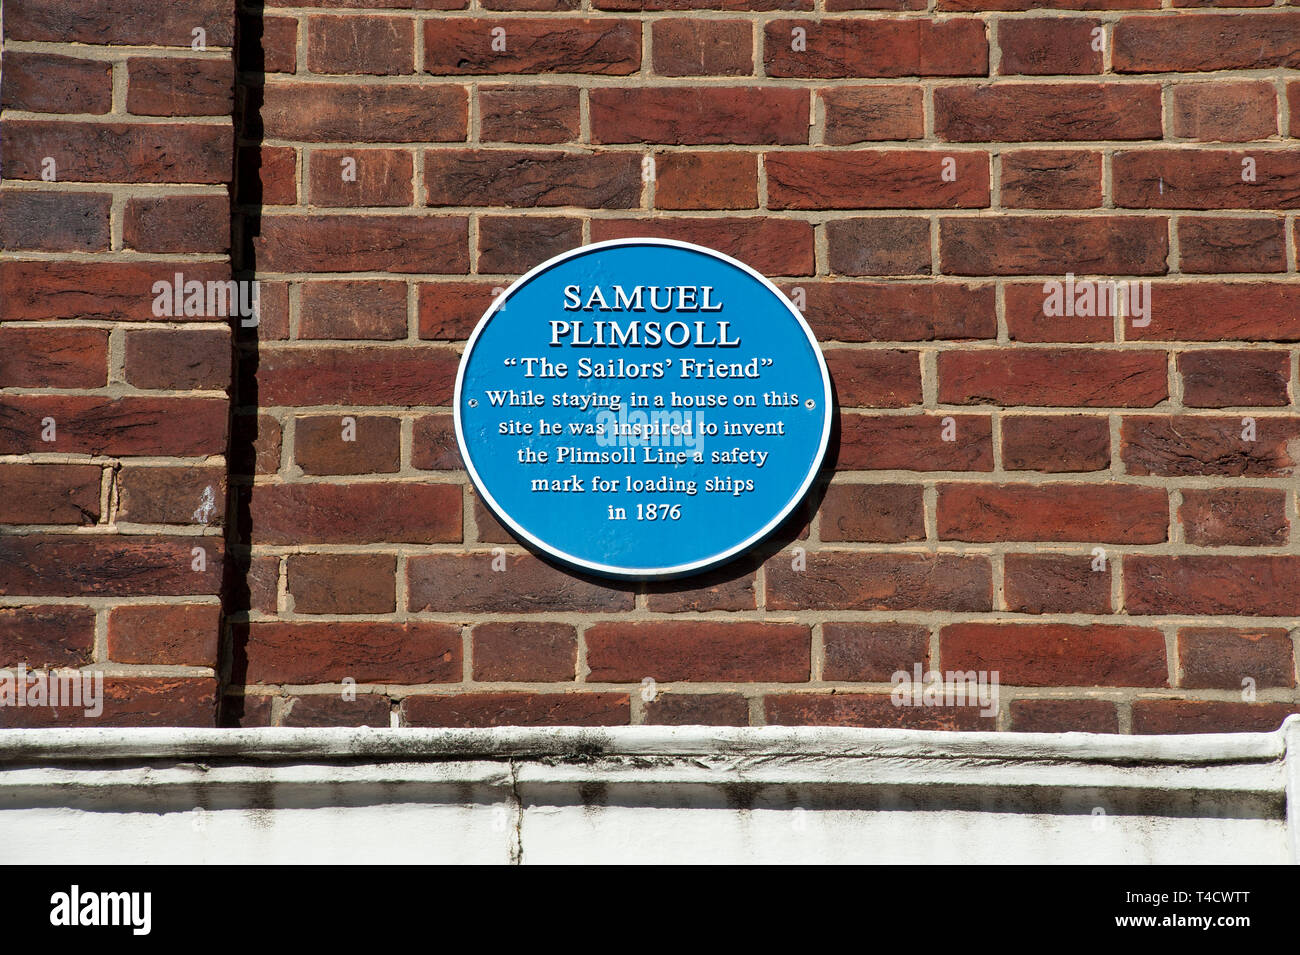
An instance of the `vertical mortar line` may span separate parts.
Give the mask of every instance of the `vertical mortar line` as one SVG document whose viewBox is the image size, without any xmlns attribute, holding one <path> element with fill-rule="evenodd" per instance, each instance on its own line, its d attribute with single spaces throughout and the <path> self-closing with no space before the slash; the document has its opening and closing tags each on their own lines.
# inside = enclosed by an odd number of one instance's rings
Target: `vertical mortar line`
<svg viewBox="0 0 1300 955">
<path fill-rule="evenodd" d="M 277 614 L 282 615 L 290 612 L 290 597 L 288 589 L 287 572 L 287 555 L 277 555 L 278 564 L 277 569 Z"/>
<path fill-rule="evenodd" d="M 126 58 L 113 60 L 110 70 L 111 98 L 110 116 L 122 116 L 127 114 L 128 74 L 128 67 Z"/>
<path fill-rule="evenodd" d="M 405 550 L 401 550 L 397 553 L 395 568 L 395 618 L 400 622 L 407 622 L 411 620 L 409 593 L 409 556 Z"/>
<path fill-rule="evenodd" d="M 462 667 L 461 680 L 467 690 L 474 681 L 473 674 L 473 652 L 472 627 L 471 623 L 465 623 L 461 627 Z"/>
<path fill-rule="evenodd" d="M 585 684 L 587 675 L 589 671 L 588 661 L 588 651 L 586 637 L 587 623 L 579 623 L 574 626 L 577 633 L 577 651 L 574 682 L 578 684 Z M 631 693 L 631 697 L 639 694 Z"/>
<path fill-rule="evenodd" d="M 989 77 L 994 79 L 998 76 L 1001 64 L 1000 29 L 1002 18 L 996 17 L 990 17 L 984 21 L 989 54 Z"/>
<path fill-rule="evenodd" d="M 1168 623 L 1161 628 L 1163 633 L 1167 658 L 1167 677 L 1170 688 L 1178 688 L 1182 686 L 1183 676 L 1181 665 L 1178 654 L 1177 624 Z"/>
<path fill-rule="evenodd" d="M 407 329 L 406 340 L 413 343 L 419 341 L 419 281 L 411 278 L 407 283 Z"/>
<path fill-rule="evenodd" d="M 108 338 L 108 367 L 107 386 L 127 384 L 126 369 L 126 341 L 127 329 L 121 324 L 114 324 L 110 330 Z M 168 328 L 173 326 L 164 326 Z"/>
<path fill-rule="evenodd" d="M 288 281 L 287 286 L 287 293 L 289 313 L 288 330 L 288 340 L 293 341 L 299 339 L 301 318 L 301 281 Z"/>
<path fill-rule="evenodd" d="M 1131 735 L 1133 731 L 1132 728 L 1132 710 L 1133 702 L 1132 698 L 1116 700 L 1117 733 L 1123 735 Z"/>
<path fill-rule="evenodd" d="M 817 621 L 812 624 L 810 634 L 810 682 L 819 683 L 824 681 L 825 652 L 823 628 L 823 622 Z"/>
<path fill-rule="evenodd" d="M 110 608 L 106 607 L 100 607 L 95 609 L 94 637 L 91 662 L 101 664 L 109 660 L 107 637 L 108 627 L 108 619 Z"/>
<path fill-rule="evenodd" d="M 1005 552 L 997 551 L 990 554 L 990 560 L 992 571 L 993 597 L 993 611 L 998 612 L 1003 612 L 1008 610 L 1005 594 Z"/>
<path fill-rule="evenodd" d="M 112 518 L 114 473 L 112 466 L 101 466 L 100 501 L 100 514 L 97 524 L 102 526 L 112 523 Z"/>
</svg>

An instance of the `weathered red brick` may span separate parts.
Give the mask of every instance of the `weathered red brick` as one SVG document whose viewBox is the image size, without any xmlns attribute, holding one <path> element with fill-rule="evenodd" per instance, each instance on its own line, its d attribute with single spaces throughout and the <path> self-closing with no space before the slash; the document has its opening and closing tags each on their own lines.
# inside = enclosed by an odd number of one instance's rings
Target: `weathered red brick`
<svg viewBox="0 0 1300 955">
<path fill-rule="evenodd" d="M 1018 347 L 944 352 L 938 356 L 939 401 L 948 404 L 978 404 L 1101 407 L 1152 407 L 1168 398 L 1167 357 L 1163 351 L 1147 350 L 1114 351 Z"/>
<path fill-rule="evenodd" d="M 994 730 L 995 717 L 981 715 L 978 705 L 942 707 L 902 706 L 894 704 L 891 694 L 822 693 L 768 695 L 764 700 L 766 722 L 771 725 L 823 725 L 878 727 L 955 731 Z"/>
<path fill-rule="evenodd" d="M 1243 417 L 1209 417 L 1197 415 L 1135 415 L 1122 418 L 1121 457 L 1129 473 L 1137 475 L 1177 476 L 1181 475 L 1288 476 L 1295 468 L 1296 439 L 1300 434 L 1300 419 L 1286 416 L 1255 416 L 1255 440 L 1245 440 L 1249 424 L 1243 424 Z"/>
<path fill-rule="evenodd" d="M 1100 685 L 1158 687 L 1168 685 L 1164 635 L 1156 628 L 1119 625 L 1015 624 L 969 622 L 944 626 L 940 632 L 940 659 L 943 669 L 997 671 L 1001 683 L 1024 686 Z"/>
<path fill-rule="evenodd" d="M 1108 275 L 1149 275 L 1165 273 L 1168 248 L 1167 221 L 1159 216 L 1082 216 L 1076 217 L 1005 215 L 998 218 L 944 218 L 940 220 L 940 268 L 944 273 L 960 275 L 1007 275 L 1085 273 Z"/>
<path fill-rule="evenodd" d="M 1190 282 L 1186 283 L 1153 283 L 1150 303 L 1152 320 L 1149 326 L 1129 328 L 1126 333 L 1131 339 L 1201 341 L 1300 341 L 1300 285 L 1284 282 L 1248 282 L 1238 283 Z"/>
<path fill-rule="evenodd" d="M 440 543 L 461 541 L 461 493 L 459 485 L 376 482 L 345 484 L 259 484 L 250 491 L 253 544 L 341 543 Z"/>
<path fill-rule="evenodd" d="M 541 726 L 574 725 L 586 726 L 625 725 L 630 721 L 630 701 L 627 694 L 582 692 L 578 693 L 481 693 L 406 697 L 401 706 L 407 725 L 418 726 L 473 727 L 484 726 Z"/>
<path fill-rule="evenodd" d="M 220 526 L 224 521 L 226 498 L 226 470 L 218 466 L 146 466 L 126 465 L 117 473 L 118 493 L 117 519 L 122 522 L 160 524 L 188 524 Z"/>
<path fill-rule="evenodd" d="M 539 264 L 582 244 L 582 222 L 578 217 L 558 216 L 480 216 L 478 223 L 478 252 L 477 269 L 478 273 L 519 275 Z"/>
<path fill-rule="evenodd" d="M 374 693 L 353 694 L 327 693 L 309 695 L 290 698 L 280 725 L 298 727 L 367 726 L 387 729 L 391 724 L 390 714 L 391 706 L 388 697 Z"/>
<path fill-rule="evenodd" d="M 184 282 L 226 282 L 232 277 L 228 263 L 204 262 L 64 262 L 48 260 L 26 261 L 0 261 L 0 321 L 37 321 L 63 319 L 90 321 L 171 321 L 178 317 L 191 321 L 229 321 L 226 315 L 206 314 L 199 315 L 173 316 L 174 295 L 169 289 L 179 274 Z M 156 283 L 165 283 L 169 291 L 154 291 Z M 155 303 L 163 314 L 154 314 Z"/>
<path fill-rule="evenodd" d="M 899 415 L 871 415 L 854 413 L 840 415 L 840 445 L 836 465 L 841 470 L 992 471 L 993 455 L 990 418 L 982 415 L 903 414 Z M 944 439 L 950 421 L 952 440 Z"/>
<path fill-rule="evenodd" d="M 894 217 L 890 216 L 832 220 L 824 225 L 831 272 L 845 275 L 909 275 L 930 274 L 932 270 L 931 229 L 929 219 L 920 217 Z"/>
<path fill-rule="evenodd" d="M 673 152 L 656 155 L 654 205 L 660 209 L 752 209 L 757 207 L 757 157 L 752 153 L 729 152 L 718 153 L 698 152 Z"/>
<path fill-rule="evenodd" d="M 924 512 L 921 487 L 917 485 L 836 484 L 829 487 L 819 509 L 821 539 L 827 541 L 899 542 L 925 539 Z"/>
<path fill-rule="evenodd" d="M 806 553 L 801 561 L 787 552 L 778 553 L 766 563 L 768 610 L 918 610 L 991 611 L 991 570 L 987 557 L 950 554 L 874 553 L 824 551 Z M 796 570 L 796 561 L 807 566 Z"/>
<path fill-rule="evenodd" d="M 392 614 L 395 610 L 396 556 L 391 554 L 304 554 L 290 554 L 287 560 L 287 585 L 296 614 Z"/>
<path fill-rule="evenodd" d="M 458 682 L 461 677 L 461 638 L 459 626 L 442 623 L 333 622 L 302 623 L 260 622 L 236 626 L 234 673 L 236 681 L 251 683 L 338 683 L 348 677 L 360 683 L 416 684 Z"/>
<path fill-rule="evenodd" d="M 503 554 L 504 570 L 492 569 L 497 556 L 490 552 L 474 553 L 416 555 L 408 558 L 408 569 L 410 609 L 414 612 L 495 612 L 526 613 L 556 611 L 623 611 L 632 609 L 635 595 L 631 587 L 609 581 L 583 577 L 556 568 L 528 554 Z"/>
<path fill-rule="evenodd" d="M 111 198 L 108 194 L 60 192 L 43 192 L 9 189 L 0 191 L 0 247 L 6 251 L 79 252 L 107 251 L 109 245 L 109 217 Z"/>
<path fill-rule="evenodd" d="M 1290 356 L 1285 351 L 1233 349 L 1206 349 L 1179 353 L 1177 362 L 1183 383 L 1183 402 L 1187 407 L 1284 406 L 1290 404 Z"/>
<path fill-rule="evenodd" d="M 1004 286 L 1004 307 L 1009 339 L 1020 342 L 1110 342 L 1116 340 L 1113 311 L 1115 306 L 1108 304 L 1104 309 L 1095 300 L 1104 289 L 1109 297 L 1110 286 L 1097 285 L 1091 289 L 1095 305 L 1087 310 L 1104 314 L 1078 315 L 1048 314 L 1050 300 L 1054 311 L 1056 303 L 1053 299 L 1059 295 L 1059 302 L 1069 301 L 1064 284 L 1058 279 L 1050 283 L 1009 283 Z M 1076 287 L 1073 298 L 1077 302 L 1080 293 Z"/>
<path fill-rule="evenodd" d="M 1128 208 L 1253 209 L 1287 209 L 1300 207 L 1300 152 L 1276 150 L 1170 149 L 1145 149 L 1117 152 L 1112 159 L 1115 206 Z M 1254 181 L 1243 181 L 1246 160 L 1254 162 Z"/>
<path fill-rule="evenodd" d="M 0 711 L 0 722 L 11 727 L 66 727 L 70 726 L 99 727 L 178 727 L 189 726 L 209 728 L 215 726 L 217 685 L 215 679 L 171 677 L 161 678 L 139 678 L 113 676 L 103 679 L 102 713 L 89 716 L 86 706 L 44 706 L 6 707 Z"/>
<path fill-rule="evenodd" d="M 313 150 L 309 165 L 309 192 L 311 204 L 329 207 L 398 207 L 412 205 L 414 160 L 411 152 L 404 150 L 378 149 Z"/>
<path fill-rule="evenodd" d="M 223 540 L 219 537 L 68 535 L 31 534 L 5 537 L 0 545 L 0 596 L 155 596 L 208 595 L 217 594 L 222 574 Z M 202 570 L 196 570 L 200 556 L 193 551 L 202 551 Z"/>
<path fill-rule="evenodd" d="M 1184 72 L 1243 69 L 1294 68 L 1300 65 L 1300 50 L 1293 41 L 1300 32 L 1300 12 L 1279 12 L 1253 14 L 1197 14 L 1134 16 L 1121 18 L 1113 28 L 1113 69 L 1120 73 Z"/>
<path fill-rule="evenodd" d="M 1300 557 L 1288 555 L 1264 556 L 1199 556 L 1127 555 L 1124 560 L 1125 605 L 1128 612 L 1138 614 L 1229 614 L 1251 616 L 1294 616 L 1300 612 Z"/>
<path fill-rule="evenodd" d="M 0 398 L 0 454 L 24 454 L 53 452 L 103 454 L 122 456 L 136 454 L 184 456 L 223 454 L 226 445 L 227 403 L 224 398 L 141 397 L 131 396 L 116 398 L 62 395 L 7 395 Z M 55 419 L 55 441 L 46 441 L 41 438 L 48 418 Z"/>
<path fill-rule="evenodd" d="M 1232 82 L 1221 79 L 1210 83 L 1181 83 L 1173 86 L 1171 117 L 1172 132 L 1175 137 L 1206 141 L 1243 142 L 1258 139 L 1266 139 L 1277 134 L 1277 104 L 1275 87 L 1266 81 L 1246 81 Z"/>
<path fill-rule="evenodd" d="M 214 604 L 169 604 L 117 606 L 111 609 L 108 620 L 107 643 L 109 659 L 117 663 L 172 665 L 215 666 L 217 661 L 221 606 Z"/>
<path fill-rule="evenodd" d="M 5 29 L 9 39 L 95 44 L 157 45 L 190 47 L 193 39 L 192 30 L 197 27 L 205 30 L 207 46 L 228 47 L 232 45 L 235 20 L 233 0 L 182 0 L 153 8 L 145 8 L 129 0 L 86 0 L 72 9 L 62 0 L 10 0 L 6 5 Z"/>
<path fill-rule="evenodd" d="M 745 20 L 680 19 L 658 19 L 652 22 L 652 59 L 654 72 L 660 76 L 749 76 L 754 70 L 753 32 L 751 23 Z"/>
<path fill-rule="evenodd" d="M 1208 546 L 1230 545 L 1251 546 L 1274 546 L 1286 544 L 1289 534 L 1289 522 L 1286 516 L 1286 493 L 1281 490 L 1249 488 L 1196 489 L 1188 488 L 1182 491 L 1183 502 L 1179 510 L 1179 519 L 1183 525 L 1185 538 L 1190 544 Z"/>
<path fill-rule="evenodd" d="M 1043 732 L 1056 733 L 1065 732 L 1118 733 L 1118 716 L 1115 704 L 1104 700 L 1023 700 L 1010 701 L 1011 730 L 1021 732 Z"/>
<path fill-rule="evenodd" d="M 234 66 L 228 57 L 207 59 L 164 57 L 131 57 L 127 59 L 128 80 L 126 105 L 128 112 L 136 115 L 159 116 L 230 116 L 233 107 Z"/>
<path fill-rule="evenodd" d="M 108 331 L 102 328 L 58 327 L 10 327 L 0 328 L 0 379 L 9 387 L 72 388 L 94 388 L 103 386 L 107 380 Z"/>
<path fill-rule="evenodd" d="M 448 413 L 422 415 L 414 421 L 413 434 L 412 467 L 424 470 L 460 470 L 463 466 L 456 440 L 452 416 Z"/>
<path fill-rule="evenodd" d="M 230 213 L 228 196 L 199 196 L 135 198 L 128 199 L 124 211 L 123 238 L 127 247 L 143 252 L 156 253 L 197 253 L 224 254 L 230 249 Z"/>
<path fill-rule="evenodd" d="M 978 208 L 990 205 L 988 154 L 964 150 L 945 153 L 925 150 L 862 150 L 858 151 L 768 153 L 765 157 L 770 207 L 777 209 L 940 208 Z M 955 163 L 955 178 L 945 179 L 945 164 L 949 159 Z"/>
<path fill-rule="evenodd" d="M 466 139 L 468 119 L 468 91 L 462 86 L 418 84 L 358 84 L 269 80 L 261 91 L 250 91 L 250 107 L 256 111 L 245 132 L 249 135 L 310 142 L 462 142 Z"/>
<path fill-rule="evenodd" d="M 1108 614 L 1112 611 L 1111 594 L 1111 575 L 1108 564 L 1102 571 L 1095 569 L 1093 555 L 1007 554 L 1004 558 L 1004 602 L 1007 610 L 1019 613 L 1079 613 Z"/>
<path fill-rule="evenodd" d="M 315 215 L 277 215 L 263 217 L 253 244 L 260 270 L 268 272 L 373 271 L 463 274 L 469 270 L 468 220 L 462 216 L 378 215 Z"/>
<path fill-rule="evenodd" d="M 179 390 L 224 390 L 230 385 L 232 372 L 231 334 L 228 328 L 134 329 L 127 331 L 125 349 L 125 379 L 137 388 Z"/>
<path fill-rule="evenodd" d="M 1136 734 L 1176 734 L 1242 732 L 1268 732 L 1276 730 L 1287 716 L 1300 712 L 1300 703 L 1248 703 L 1167 699 L 1136 700 L 1132 707 L 1132 732 Z"/>
<path fill-rule="evenodd" d="M 937 503 L 937 529 L 940 539 L 988 542 L 1005 540 L 1137 543 L 1158 543 L 1168 539 L 1168 500 L 1165 488 L 1112 483 L 1101 484 L 1050 483 L 1033 485 L 953 483 L 939 485 Z"/>
<path fill-rule="evenodd" d="M 481 682 L 569 682 L 574 681 L 578 655 L 577 633 L 572 624 L 525 622 L 485 623 L 475 626 L 472 632 L 473 680 Z"/>
<path fill-rule="evenodd" d="M 37 112 L 87 114 L 107 114 L 112 107 L 111 63 L 101 60 L 91 60 L 45 53 L 6 49 L 4 74 L 0 79 L 0 108 Z M 8 35 L 13 38 L 12 27 Z"/>
<path fill-rule="evenodd" d="M 41 180 L 44 158 L 54 158 L 58 179 L 63 182 L 169 183 L 217 184 L 230 182 L 232 164 L 232 131 L 229 124 L 181 123 L 104 123 L 11 119 L 0 122 L 0 132 L 6 147 L 0 170 L 6 179 Z"/>
<path fill-rule="evenodd" d="M 925 670 L 929 665 L 930 630 L 919 625 L 884 623 L 826 623 L 822 628 L 824 658 L 822 679 L 830 681 L 863 682 L 890 682 L 897 671 L 907 671 L 910 680 L 914 664 L 920 663 Z"/>
<path fill-rule="evenodd" d="M 1032 17 L 1022 19 L 1005 18 L 998 20 L 997 33 L 1001 57 L 998 73 L 1004 75 L 1075 75 L 1098 74 L 1104 70 L 1104 55 L 1092 36 L 1101 26 L 1101 20 L 1083 17 Z"/>
<path fill-rule="evenodd" d="M 1161 90 L 1158 84 L 1079 83 L 1060 84 L 1006 83 L 937 87 L 934 92 L 935 133 L 941 139 L 953 142 L 1079 141 L 1157 139 L 1162 136 Z"/>
<path fill-rule="evenodd" d="M 7 492 L 0 499 L 0 524 L 72 524 L 93 525 L 99 520 L 102 468 L 98 465 L 38 464 L 0 464 L 0 484 Z"/>
<path fill-rule="evenodd" d="M 1286 242 L 1284 224 L 1280 218 L 1253 218 L 1184 216 L 1178 219 L 1180 267 L 1183 272 L 1197 273 L 1252 272 L 1282 272 L 1286 270 Z"/>
<path fill-rule="evenodd" d="M 924 135 L 923 90 L 910 86 L 874 86 L 831 87 L 818 92 L 826 115 L 824 141 L 829 145 L 846 145 L 860 142 L 921 139 Z"/>
<path fill-rule="evenodd" d="M 1027 470 L 1051 473 L 1096 471 L 1108 468 L 1111 460 L 1109 423 L 1106 417 L 1081 415 L 1005 415 L 1001 421 L 1003 466 L 1007 471 Z"/>
<path fill-rule="evenodd" d="M 95 610 L 71 605 L 0 607 L 0 665 L 9 666 L 24 663 L 30 668 L 82 667 L 91 661 L 95 639 Z"/>
<path fill-rule="evenodd" d="M 258 372 L 259 400 L 263 407 L 282 405 L 449 405 L 458 359 L 455 353 L 436 346 L 314 345 L 310 347 L 262 349 Z"/>
<path fill-rule="evenodd" d="M 996 334 L 996 314 L 993 286 L 933 281 L 918 283 L 880 283 L 819 280 L 805 284 L 784 283 L 782 290 L 790 296 L 802 288 L 805 300 L 804 316 L 820 339 L 846 342 L 955 340 L 994 338 Z"/>
<path fill-rule="evenodd" d="M 1209 688 L 1241 691 L 1247 685 L 1260 688 L 1296 686 L 1294 648 L 1287 630 L 1283 628 L 1266 628 L 1248 629 L 1221 627 L 1193 627 L 1178 629 L 1178 653 L 1181 672 L 1179 685 L 1191 688 Z M 1253 684 L 1244 683 L 1247 677 Z"/>
<path fill-rule="evenodd" d="M 331 415 L 295 418 L 294 460 L 304 473 L 314 475 L 341 474 L 396 473 L 400 468 L 400 419 L 383 416 Z"/>
<path fill-rule="evenodd" d="M 420 338 L 447 341 L 466 340 L 495 298 L 504 292 L 505 288 L 500 282 L 453 282 L 421 283 L 418 287 L 418 322 Z"/>
<path fill-rule="evenodd" d="M 810 674 L 810 633 L 808 625 L 760 622 L 728 623 L 695 620 L 666 622 L 599 622 L 586 629 L 588 681 L 600 683 L 640 683 L 648 676 L 660 683 L 685 682 L 806 682 Z"/>
<path fill-rule="evenodd" d="M 619 238 L 648 237 L 674 238 L 707 247 L 739 259 L 765 275 L 812 275 L 815 264 L 813 230 L 808 222 L 772 217 L 727 218 L 657 218 L 650 219 L 593 219 L 591 223 L 592 242 Z"/>
<path fill-rule="evenodd" d="M 381 280 L 311 281 L 302 285 L 300 295 L 299 337 L 304 339 L 363 340 L 397 340 L 407 338 L 407 286 L 405 282 Z"/>
<path fill-rule="evenodd" d="M 312 15 L 307 20 L 307 65 L 312 73 L 387 75 L 412 74 L 415 67 L 415 22 L 413 18 L 389 16 L 355 16 Z"/>
<path fill-rule="evenodd" d="M 553 86 L 501 86 L 485 85 L 479 87 L 480 136 L 484 142 L 551 144 L 578 140 L 580 133 L 580 93 L 577 87 Z"/>
<path fill-rule="evenodd" d="M 591 136 L 594 143 L 625 143 L 775 145 L 807 144 L 810 101 L 805 90 L 770 87 L 728 87 L 691 85 L 666 87 L 596 88 L 589 93 Z"/>
<path fill-rule="evenodd" d="M 756 577 L 753 571 L 738 570 L 736 565 L 732 564 L 682 580 L 652 581 L 647 584 L 646 607 L 652 612 L 682 613 L 687 612 L 755 610 L 757 606 Z"/>
<path fill-rule="evenodd" d="M 826 19 L 821 21 L 780 19 L 768 21 L 764 30 L 764 62 L 768 77 L 827 77 L 980 76 L 988 74 L 988 46 L 983 22 L 975 18 L 952 18 L 941 20 L 922 18 L 893 19 L 864 17 Z"/>
<path fill-rule="evenodd" d="M 643 723 L 653 725 L 686 725 L 745 726 L 749 724 L 749 702 L 744 696 L 729 694 L 701 694 L 659 693 L 652 700 L 645 703 Z"/>
<path fill-rule="evenodd" d="M 874 349 L 836 349 L 825 349 L 824 354 L 831 375 L 836 397 L 841 407 L 885 408 L 902 407 L 921 403 L 922 395 L 919 354 L 913 351 Z"/>
<path fill-rule="evenodd" d="M 454 75 L 538 73 L 629 75 L 641 68 L 641 24 L 638 20 L 606 18 L 511 18 L 441 17 L 424 20 L 425 71 L 433 74 Z M 495 48 L 494 38 L 504 39 L 505 50 Z"/>
<path fill-rule="evenodd" d="M 1100 152 L 1085 150 L 1060 150 L 1018 149 L 1002 153 L 1000 157 L 1001 169 L 1000 190 L 1002 205 L 1009 208 L 1052 209 L 1084 209 L 1099 206 L 1102 200 L 1102 157 Z"/>
</svg>

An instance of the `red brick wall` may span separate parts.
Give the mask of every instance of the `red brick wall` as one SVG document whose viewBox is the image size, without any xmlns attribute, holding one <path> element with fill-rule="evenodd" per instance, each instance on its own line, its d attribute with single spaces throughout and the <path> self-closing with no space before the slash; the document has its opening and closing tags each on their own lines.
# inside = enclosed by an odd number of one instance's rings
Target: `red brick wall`
<svg viewBox="0 0 1300 955">
<path fill-rule="evenodd" d="M 709 722 L 1168 732 L 1270 728 L 1298 710 L 1293 632 L 1300 612 L 1300 549 L 1296 545 L 1300 291 L 1296 276 L 1300 7 L 1193 9 L 1154 0 L 1030 4 L 1016 0 L 561 0 L 273 0 L 240 14 L 234 108 L 225 98 L 232 14 L 221 3 L 185 0 L 144 18 L 140 3 L 94 0 L 74 19 L 52 0 L 5 0 L 1 475 L 7 488 L 0 565 L 0 661 L 93 662 L 151 684 L 149 703 L 124 682 L 121 721 L 209 721 L 215 675 L 226 725 Z M 823 344 L 841 407 L 825 479 L 799 521 L 723 571 L 677 584 L 616 585 L 558 570 L 522 550 L 476 502 L 454 447 L 449 399 L 461 345 L 497 289 L 543 259 L 591 240 L 665 235 L 719 248 L 769 275 L 797 301 Z M 142 288 L 177 269 L 227 271 L 231 234 L 235 274 L 262 282 L 261 324 L 237 330 L 230 447 L 225 447 L 223 322 L 151 321 Z M 890 675 L 914 666 L 999 672 L 1001 710 L 893 707 Z M 1150 319 L 1044 315 L 1044 282 L 1079 278 L 1150 280 Z M 197 534 L 220 562 L 219 514 L 196 526 L 193 497 L 228 468 L 232 504 L 219 655 L 213 611 L 219 571 L 193 576 L 184 561 Z M 231 113 L 236 126 L 234 214 L 223 217 Z M 38 158 L 57 148 L 69 159 L 57 185 L 40 182 Z M 59 417 L 61 446 L 39 444 L 41 416 Z M 38 83 L 23 79 L 25 61 L 58 55 Z M 209 51 L 188 50 L 189 29 L 207 17 Z"/>
<path fill-rule="evenodd" d="M 0 177 L 0 538 L 0 667 L 88 667 L 105 672 L 104 722 L 141 725 L 213 725 L 216 708 L 232 333 L 223 317 L 155 315 L 153 285 L 177 274 L 202 282 L 230 279 L 229 184 L 233 166 L 233 0 L 202 0 L 157 4 L 109 0 L 4 0 L 0 70 Z M 63 725 L 80 720 L 81 709 L 0 708 L 0 725 Z"/>
</svg>

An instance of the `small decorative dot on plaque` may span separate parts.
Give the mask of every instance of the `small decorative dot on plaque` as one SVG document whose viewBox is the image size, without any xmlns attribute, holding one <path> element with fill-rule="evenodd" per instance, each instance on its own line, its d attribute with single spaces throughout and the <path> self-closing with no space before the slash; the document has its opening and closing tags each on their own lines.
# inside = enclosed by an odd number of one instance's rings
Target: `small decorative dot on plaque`
<svg viewBox="0 0 1300 955">
<path fill-rule="evenodd" d="M 805 401 L 806 408 L 811 409 L 815 408 L 816 403 L 813 399 L 809 399 Z"/>
<path fill-rule="evenodd" d="M 474 408 L 478 406 L 478 403 L 476 399 L 469 399 L 467 403 L 469 407 Z"/>
</svg>

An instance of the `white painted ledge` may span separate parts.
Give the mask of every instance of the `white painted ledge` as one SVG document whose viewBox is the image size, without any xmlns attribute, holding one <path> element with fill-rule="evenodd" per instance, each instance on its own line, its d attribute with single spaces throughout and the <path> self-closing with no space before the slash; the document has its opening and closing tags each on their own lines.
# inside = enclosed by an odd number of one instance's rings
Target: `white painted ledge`
<svg viewBox="0 0 1300 955">
<path fill-rule="evenodd" d="M 659 727 L 497 729 L 0 730 L 0 841 L 6 862 L 219 863 L 328 862 L 555 862 L 1283 863 L 1296 861 L 1300 813 L 1300 716 L 1273 733 L 1140 737 L 1064 734 L 950 733 L 876 729 Z"/>
</svg>

